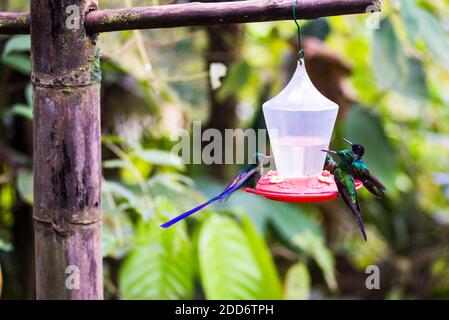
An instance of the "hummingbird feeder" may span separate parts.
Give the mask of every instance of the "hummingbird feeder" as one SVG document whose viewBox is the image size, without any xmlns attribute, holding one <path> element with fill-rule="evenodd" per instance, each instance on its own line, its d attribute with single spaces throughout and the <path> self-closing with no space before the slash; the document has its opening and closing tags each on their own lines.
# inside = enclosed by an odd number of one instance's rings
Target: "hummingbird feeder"
<svg viewBox="0 0 449 320">
<path fill-rule="evenodd" d="M 264 196 L 270 199 L 285 202 L 320 202 L 334 199 L 339 194 L 332 174 L 323 170 L 326 154 L 320 150 L 328 148 L 338 111 L 338 105 L 321 94 L 312 83 L 307 73 L 304 60 L 304 51 L 300 49 L 296 71 L 288 84 L 277 96 L 266 102 L 262 106 L 277 171 L 271 171 L 262 176 L 255 189 L 246 188 L 245 191 Z M 293 16 L 298 29 L 298 39 L 301 48 L 300 28 L 296 20 L 295 3 L 293 9 Z M 357 188 L 363 187 L 360 182 L 356 181 Z"/>
</svg>

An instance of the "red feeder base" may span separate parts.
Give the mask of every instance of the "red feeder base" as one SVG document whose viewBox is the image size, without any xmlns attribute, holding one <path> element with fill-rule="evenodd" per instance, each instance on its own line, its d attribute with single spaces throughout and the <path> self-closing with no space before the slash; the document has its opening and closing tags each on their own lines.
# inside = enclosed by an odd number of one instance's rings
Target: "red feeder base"
<svg viewBox="0 0 449 320">
<path fill-rule="evenodd" d="M 333 175 L 329 174 L 317 177 L 299 178 L 282 178 L 276 175 L 276 172 L 269 172 L 260 179 L 255 189 L 245 188 L 243 190 L 249 193 L 260 195 L 272 200 L 286 202 L 322 202 L 335 199 L 338 195 L 338 190 L 334 181 Z M 357 190 L 363 186 L 361 182 L 356 179 L 356 186 Z"/>
</svg>

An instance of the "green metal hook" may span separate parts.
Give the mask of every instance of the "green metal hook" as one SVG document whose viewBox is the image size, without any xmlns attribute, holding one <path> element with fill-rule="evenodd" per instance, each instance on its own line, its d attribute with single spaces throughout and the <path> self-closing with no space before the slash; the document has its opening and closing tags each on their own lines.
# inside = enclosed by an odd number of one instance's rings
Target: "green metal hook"
<svg viewBox="0 0 449 320">
<path fill-rule="evenodd" d="M 301 42 L 301 32 L 299 24 L 298 25 L 296 14 L 297 0 L 293 0 L 293 9 L 292 7 L 294 21 L 297 27 L 297 30 L 298 42 L 300 50 L 298 54 L 298 59 L 301 64 L 305 56 L 304 50 L 303 50 Z"/>
</svg>

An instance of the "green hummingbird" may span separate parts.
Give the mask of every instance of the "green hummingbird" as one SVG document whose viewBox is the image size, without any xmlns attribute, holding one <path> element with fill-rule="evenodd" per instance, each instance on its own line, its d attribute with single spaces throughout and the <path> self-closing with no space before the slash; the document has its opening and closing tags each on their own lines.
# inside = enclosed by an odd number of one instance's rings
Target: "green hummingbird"
<svg viewBox="0 0 449 320">
<path fill-rule="evenodd" d="M 362 158 L 365 152 L 364 146 L 360 144 L 355 144 L 346 139 L 343 138 L 344 141 L 350 145 L 354 154 L 354 161 L 352 167 L 352 174 L 354 178 L 360 180 L 368 191 L 376 197 L 380 198 L 384 197 L 386 187 L 380 182 L 378 178 L 373 175 L 369 170 Z"/>
<path fill-rule="evenodd" d="M 333 173 L 335 182 L 337 186 L 339 193 L 348 207 L 350 208 L 355 218 L 357 224 L 362 234 L 365 241 L 367 241 L 367 238 L 365 230 L 363 221 L 361 216 L 361 212 L 359 201 L 357 195 L 354 177 L 352 175 L 352 167 L 355 160 L 355 154 L 350 150 L 332 151 L 334 150 L 321 150 L 324 152 L 338 156 L 340 160 Z"/>
</svg>

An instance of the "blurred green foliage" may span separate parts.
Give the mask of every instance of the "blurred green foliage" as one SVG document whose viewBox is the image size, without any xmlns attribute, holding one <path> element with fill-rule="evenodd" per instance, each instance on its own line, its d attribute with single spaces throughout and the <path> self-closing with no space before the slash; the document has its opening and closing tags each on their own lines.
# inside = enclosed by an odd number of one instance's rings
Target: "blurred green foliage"
<svg viewBox="0 0 449 320">
<path fill-rule="evenodd" d="M 158 228 L 161 222 L 191 208 L 222 190 L 224 182 L 216 182 L 205 174 L 206 169 L 187 166 L 168 152 L 173 145 L 170 136 L 175 124 L 189 129 L 192 120 L 206 120 L 210 117 L 208 95 L 208 67 L 203 60 L 207 41 L 203 30 L 185 28 L 103 34 L 100 39 L 103 73 L 103 111 L 104 181 L 103 186 L 105 282 L 106 297 L 128 299 L 300 299 L 332 297 L 381 298 L 449 298 L 449 256 L 447 252 L 449 213 L 449 177 L 436 182 L 435 173 L 449 173 L 449 74 L 448 1 L 425 0 L 420 1 L 403 0 L 385 4 L 378 30 L 366 28 L 366 15 L 333 17 L 303 24 L 308 35 L 320 37 L 336 56 L 342 56 L 351 66 L 350 82 L 354 89 L 358 103 L 347 108 L 346 116 L 339 120 L 333 139 L 334 148 L 344 147 L 340 141 L 342 136 L 367 146 L 366 161 L 373 172 L 385 182 L 388 188 L 388 197 L 380 202 L 362 190 L 360 194 L 370 242 L 362 243 L 350 215 L 338 201 L 331 206 L 293 205 L 274 202 L 241 192 L 234 195 L 224 205 L 214 205 L 168 230 Z M 241 59 L 230 68 L 217 95 L 219 100 L 235 94 L 246 111 L 239 121 L 242 127 L 252 126 L 259 111 L 261 100 L 277 93 L 291 74 L 285 63 L 292 57 L 291 43 L 295 38 L 296 27 L 289 21 L 248 24 L 244 26 L 245 36 Z M 32 175 L 29 167 L 16 169 L 0 159 L 0 262 L 4 275 L 14 274 L 13 228 L 17 203 L 32 204 Z M 29 36 L 14 36 L 4 40 L 0 71 L 5 80 L 10 72 L 28 75 L 30 71 Z M 13 130 L 18 118 L 28 123 L 32 118 L 31 84 L 23 84 L 23 102 L 0 101 L 1 129 L 5 132 Z M 371 264 L 381 265 L 382 287 L 379 294 L 365 289 L 365 267 Z M 3 278 L 9 289 L 2 294 L 7 298 L 15 297 L 13 279 Z M 100 0 L 100 7 L 121 7 L 124 1 Z M 13 150 L 18 146 L 8 143 L 19 164 L 31 157 Z M 23 10 L 26 1 L 10 1 L 11 9 Z M 330 228 L 339 230 L 331 242 L 327 235 Z M 144 1 L 133 1 L 134 5 L 149 5 Z"/>
</svg>

